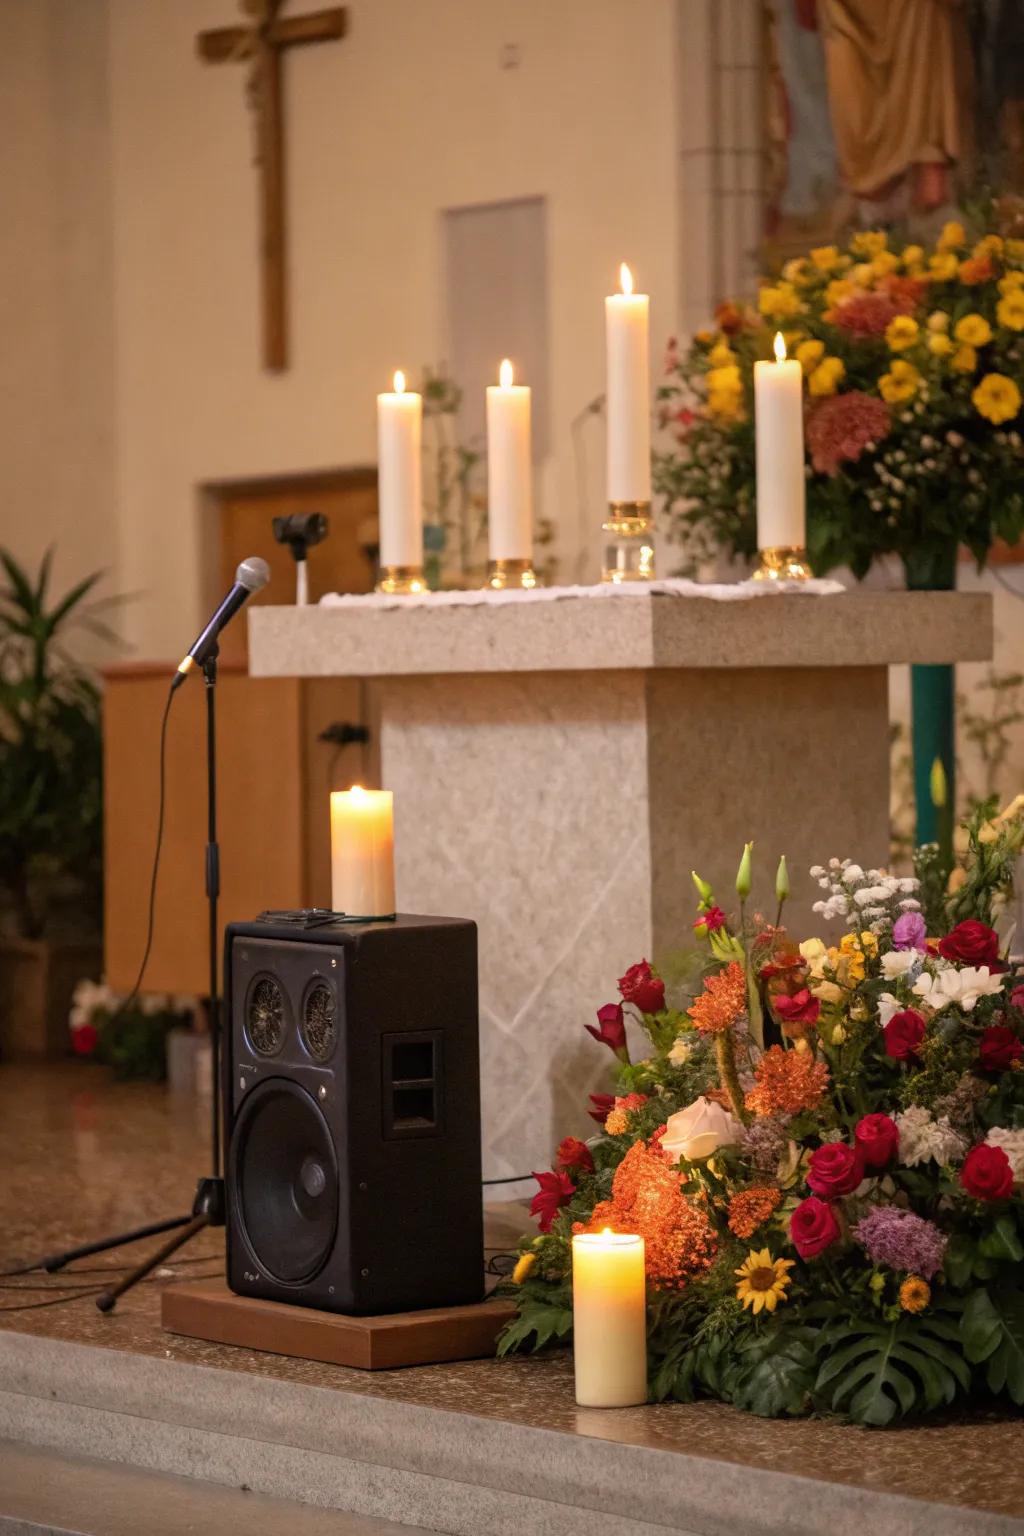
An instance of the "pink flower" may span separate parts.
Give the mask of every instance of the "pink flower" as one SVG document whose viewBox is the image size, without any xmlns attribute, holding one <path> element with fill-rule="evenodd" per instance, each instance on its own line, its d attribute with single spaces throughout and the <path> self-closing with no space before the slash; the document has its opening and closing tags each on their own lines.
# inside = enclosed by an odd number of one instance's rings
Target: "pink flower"
<svg viewBox="0 0 1024 1536">
<path fill-rule="evenodd" d="M 664 1008 L 665 1000 L 664 982 L 654 975 L 651 965 L 644 959 L 628 969 L 625 975 L 619 979 L 618 986 L 623 1000 L 632 1003 L 644 1014 L 656 1014 Z"/>
<path fill-rule="evenodd" d="M 830 1204 L 816 1196 L 810 1196 L 799 1204 L 793 1212 L 790 1221 L 790 1236 L 801 1258 L 807 1259 L 817 1256 L 830 1246 L 840 1235 L 839 1224 Z"/>
<path fill-rule="evenodd" d="M 533 1176 L 537 1181 L 540 1189 L 531 1202 L 530 1214 L 537 1218 L 539 1230 L 544 1233 L 548 1232 L 559 1209 L 566 1205 L 575 1193 L 575 1187 L 565 1171 L 557 1172 L 534 1172 Z"/>
<path fill-rule="evenodd" d="M 805 987 L 791 995 L 781 994 L 772 998 L 772 1005 L 779 1019 L 785 1023 L 799 1023 L 812 1024 L 816 1022 L 820 1013 L 820 1001 L 810 993 L 809 989 Z"/>
<path fill-rule="evenodd" d="M 707 912 L 699 914 L 692 926 L 697 935 L 703 936 L 718 931 L 725 925 L 727 920 L 726 915 L 722 909 L 716 905 L 710 908 Z"/>
<path fill-rule="evenodd" d="M 877 292 L 853 294 L 842 302 L 832 313 L 834 324 L 858 338 L 874 337 L 883 335 L 891 321 L 898 316 L 910 313 L 914 306 L 908 295 Z"/>
<path fill-rule="evenodd" d="M 858 461 L 865 449 L 885 438 L 890 430 L 890 411 L 886 403 L 856 389 L 824 399 L 810 412 L 807 428 L 807 439 L 813 467 L 817 472 L 835 476 L 841 465 Z"/>
</svg>

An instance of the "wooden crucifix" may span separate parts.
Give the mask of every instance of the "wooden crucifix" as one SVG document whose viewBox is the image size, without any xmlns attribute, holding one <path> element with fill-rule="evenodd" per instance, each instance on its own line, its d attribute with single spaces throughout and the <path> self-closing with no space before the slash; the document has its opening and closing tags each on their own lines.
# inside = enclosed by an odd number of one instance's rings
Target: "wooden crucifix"
<svg viewBox="0 0 1024 1536">
<path fill-rule="evenodd" d="M 292 18 L 280 18 L 283 0 L 241 0 L 241 9 L 248 19 L 241 25 L 206 31 L 197 35 L 197 52 L 204 61 L 212 63 L 242 61 L 249 65 L 247 96 L 255 117 L 256 153 L 260 187 L 263 353 L 264 367 L 275 372 L 287 367 L 288 347 L 287 277 L 282 61 L 284 49 L 343 37 L 347 29 L 347 11 L 343 6 Z"/>
</svg>

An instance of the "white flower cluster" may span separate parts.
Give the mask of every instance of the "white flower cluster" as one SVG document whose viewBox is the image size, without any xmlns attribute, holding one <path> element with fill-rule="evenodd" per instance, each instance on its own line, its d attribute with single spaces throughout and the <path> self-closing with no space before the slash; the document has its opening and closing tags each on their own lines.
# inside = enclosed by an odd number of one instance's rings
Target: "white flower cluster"
<svg viewBox="0 0 1024 1536">
<path fill-rule="evenodd" d="M 899 877 L 878 869 L 865 870 L 851 860 L 831 858 L 827 866 L 816 865 L 811 867 L 810 874 L 829 896 L 814 903 L 813 910 L 827 920 L 842 919 L 860 929 L 867 927 L 876 934 L 884 932 L 902 913 L 921 910 L 916 894 L 919 888 L 919 881 L 913 877 Z"/>
<path fill-rule="evenodd" d="M 85 978 L 75 986 L 69 1017 L 69 1027 L 72 1032 L 93 1021 L 96 1013 L 114 1013 L 124 999 L 104 982 L 94 982 Z M 138 995 L 135 1005 L 142 1013 L 149 1015 L 165 1012 L 185 1013 L 195 1011 L 199 1000 L 189 995 L 151 993 Z"/>
<path fill-rule="evenodd" d="M 912 1105 L 896 1115 L 895 1120 L 900 1133 L 899 1160 L 904 1166 L 913 1167 L 930 1160 L 943 1165 L 961 1160 L 966 1151 L 966 1142 L 952 1127 L 946 1114 L 935 1120 L 926 1108 Z"/>
<path fill-rule="evenodd" d="M 1014 1183 L 1018 1185 L 1024 1184 L 1024 1129 L 1012 1129 L 1000 1127 L 994 1127 L 987 1133 L 986 1144 L 1002 1148 L 1006 1154 L 1011 1165 Z"/>
<path fill-rule="evenodd" d="M 912 992 L 935 1012 L 952 1004 L 969 1013 L 981 997 L 998 994 L 1003 990 L 1003 977 L 999 974 L 992 975 L 988 966 L 955 968 L 943 966 L 933 974 L 926 971 L 913 983 Z"/>
</svg>

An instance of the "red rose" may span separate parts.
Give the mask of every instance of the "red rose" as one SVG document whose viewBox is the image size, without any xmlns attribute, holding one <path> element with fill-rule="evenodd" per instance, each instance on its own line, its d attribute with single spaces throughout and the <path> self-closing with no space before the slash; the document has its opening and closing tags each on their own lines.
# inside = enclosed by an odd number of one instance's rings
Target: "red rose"
<svg viewBox="0 0 1024 1536">
<path fill-rule="evenodd" d="M 833 1199 L 849 1194 L 858 1187 L 864 1177 L 865 1165 L 861 1153 L 841 1142 L 832 1142 L 818 1147 L 810 1156 L 807 1183 L 816 1193 L 827 1199 Z"/>
<path fill-rule="evenodd" d="M 566 1170 L 577 1169 L 589 1173 L 593 1172 L 595 1167 L 592 1155 L 586 1143 L 576 1137 L 568 1136 L 560 1143 L 556 1154 L 555 1165 L 557 1170 Z"/>
<path fill-rule="evenodd" d="M 599 1126 L 603 1128 L 608 1115 L 615 1106 L 615 1096 L 610 1094 L 590 1094 L 589 1098 L 592 1107 L 588 1110 L 588 1114 Z"/>
<path fill-rule="evenodd" d="M 605 1044 L 623 1061 L 629 1060 L 622 1004 L 610 1003 L 601 1007 L 597 1013 L 600 1028 L 588 1024 L 584 1027 L 598 1041 Z"/>
<path fill-rule="evenodd" d="M 664 1009 L 665 997 L 664 982 L 655 976 L 649 963 L 646 959 L 629 968 L 625 975 L 619 979 L 618 986 L 624 1001 L 634 1004 L 643 1014 L 654 1014 Z"/>
<path fill-rule="evenodd" d="M 85 1022 L 71 1032 L 71 1046 L 74 1053 L 84 1057 L 88 1057 L 94 1054 L 98 1043 L 98 1031 L 92 1023 Z"/>
<path fill-rule="evenodd" d="M 972 1148 L 965 1160 L 959 1176 L 961 1183 L 968 1193 L 976 1198 L 990 1201 L 1009 1197 L 1013 1187 L 1013 1172 L 1009 1159 L 1003 1148 L 986 1144 L 979 1144 Z"/>
<path fill-rule="evenodd" d="M 1010 996 L 1010 1005 L 1019 1011 L 1024 1012 L 1024 985 L 1017 985 L 1012 990 Z"/>
<path fill-rule="evenodd" d="M 537 1181 L 540 1188 L 530 1204 L 530 1214 L 537 1218 L 539 1230 L 543 1233 L 550 1231 L 553 1220 L 558 1210 L 569 1202 L 575 1191 L 575 1187 L 566 1173 L 562 1171 L 556 1172 L 534 1172 L 533 1176 Z"/>
<path fill-rule="evenodd" d="M 800 1203 L 793 1212 L 790 1221 L 790 1236 L 801 1258 L 807 1259 L 815 1257 L 829 1247 L 840 1236 L 840 1228 L 832 1207 L 824 1201 L 813 1195 Z"/>
<path fill-rule="evenodd" d="M 1007 1070 L 1024 1054 L 1024 1045 L 1011 1029 L 1003 1025 L 990 1025 L 984 1029 L 979 1041 L 979 1061 L 983 1070 L 993 1072 Z"/>
<path fill-rule="evenodd" d="M 886 1054 L 895 1060 L 903 1061 L 918 1055 L 919 1049 L 925 1034 L 925 1019 L 915 1009 L 907 1009 L 893 1015 L 883 1030 Z"/>
<path fill-rule="evenodd" d="M 805 987 L 791 995 L 781 994 L 771 999 L 774 1009 L 780 1020 L 785 1023 L 799 1023 L 812 1024 L 816 1022 L 820 1013 L 820 1001 L 810 993 L 809 989 Z"/>
<path fill-rule="evenodd" d="M 969 919 L 960 923 L 939 942 L 939 953 L 948 960 L 970 966 L 988 966 L 992 971 L 999 965 L 999 938 L 994 930 L 977 920 Z"/>
<path fill-rule="evenodd" d="M 889 1165 L 896 1156 L 900 1139 L 898 1125 L 888 1116 L 881 1113 L 873 1113 L 863 1117 L 858 1123 L 854 1132 L 855 1144 L 869 1170 L 878 1171 Z"/>
</svg>

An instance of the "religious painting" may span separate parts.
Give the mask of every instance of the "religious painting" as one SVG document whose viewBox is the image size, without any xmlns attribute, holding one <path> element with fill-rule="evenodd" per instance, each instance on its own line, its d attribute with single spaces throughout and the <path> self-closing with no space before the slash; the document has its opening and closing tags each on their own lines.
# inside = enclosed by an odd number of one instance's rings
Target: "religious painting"
<svg viewBox="0 0 1024 1536">
<path fill-rule="evenodd" d="M 831 243 L 856 225 L 906 225 L 925 230 L 978 191 L 1024 192 L 1024 0 L 770 0 L 766 7 L 768 79 L 765 132 L 769 166 L 765 229 L 766 257 L 783 260 L 816 244 Z"/>
</svg>

